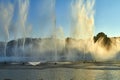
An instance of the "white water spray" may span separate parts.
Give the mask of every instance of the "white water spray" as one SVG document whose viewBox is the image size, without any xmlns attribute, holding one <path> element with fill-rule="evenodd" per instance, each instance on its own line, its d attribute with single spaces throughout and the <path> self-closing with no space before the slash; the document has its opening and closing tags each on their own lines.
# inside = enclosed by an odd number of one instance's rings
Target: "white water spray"
<svg viewBox="0 0 120 80">
<path fill-rule="evenodd" d="M 27 35 L 26 30 L 26 25 L 28 13 L 29 7 L 29 0 L 19 0 L 19 25 L 21 29 L 22 33 L 23 41 L 23 52 L 24 50 L 24 45 L 25 47 L 24 43 L 25 44 L 26 33 Z"/>
<path fill-rule="evenodd" d="M 9 39 L 9 27 L 11 23 L 12 17 L 13 17 L 14 7 L 11 3 L 7 3 L 7 6 L 2 3 L 0 5 L 0 26 L 3 31 L 3 34 L 1 35 L 4 35 L 5 44 L 4 51 L 4 57 L 6 57 L 6 53 L 7 43 Z"/>
<path fill-rule="evenodd" d="M 93 0 L 74 0 L 71 5 L 71 22 L 72 20 L 71 25 L 71 33 L 73 38 L 78 39 L 87 39 L 93 37 L 94 33 L 94 5 L 95 1 Z"/>
</svg>

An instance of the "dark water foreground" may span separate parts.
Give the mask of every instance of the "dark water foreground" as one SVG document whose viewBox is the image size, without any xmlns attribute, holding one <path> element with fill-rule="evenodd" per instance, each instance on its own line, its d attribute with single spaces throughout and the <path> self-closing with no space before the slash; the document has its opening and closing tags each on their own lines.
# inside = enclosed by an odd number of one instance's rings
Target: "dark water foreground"
<svg viewBox="0 0 120 80">
<path fill-rule="evenodd" d="M 95 63 L 90 63 L 92 62 L 86 63 L 81 62 L 77 63 L 78 62 L 74 63 L 65 62 L 63 63 L 64 62 L 61 62 L 57 63 L 42 63 L 38 65 L 34 66 L 27 63 L 23 64 L 24 63 L 20 64 L 5 64 L 1 63 L 0 66 L 0 80 L 120 80 L 120 64 L 118 63 L 99 63 L 101 62 Z"/>
</svg>

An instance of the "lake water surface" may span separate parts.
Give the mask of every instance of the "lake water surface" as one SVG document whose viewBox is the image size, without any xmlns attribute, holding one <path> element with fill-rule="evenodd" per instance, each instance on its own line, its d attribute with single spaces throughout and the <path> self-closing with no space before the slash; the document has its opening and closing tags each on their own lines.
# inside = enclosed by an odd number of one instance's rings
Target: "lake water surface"
<svg viewBox="0 0 120 80">
<path fill-rule="evenodd" d="M 85 63 L 85 64 L 83 63 L 79 63 L 81 64 L 43 64 L 38 66 L 22 65 L 0 65 L 0 80 L 120 80 L 120 69 L 119 64 L 110 65 L 108 64 L 104 66 L 100 64 Z"/>
</svg>

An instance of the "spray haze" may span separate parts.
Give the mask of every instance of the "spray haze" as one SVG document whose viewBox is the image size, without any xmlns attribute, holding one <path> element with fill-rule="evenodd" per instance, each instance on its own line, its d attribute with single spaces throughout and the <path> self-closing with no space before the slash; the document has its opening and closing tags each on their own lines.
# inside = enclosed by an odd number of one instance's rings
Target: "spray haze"
<svg viewBox="0 0 120 80">
<path fill-rule="evenodd" d="M 55 35 L 56 20 L 55 9 L 55 0 L 41 0 L 40 3 L 42 3 L 41 6 L 37 6 L 37 13 L 40 15 L 36 16 L 40 19 L 38 19 L 39 29 L 39 33 L 40 31 L 39 37 L 50 37 L 54 35 Z"/>
</svg>

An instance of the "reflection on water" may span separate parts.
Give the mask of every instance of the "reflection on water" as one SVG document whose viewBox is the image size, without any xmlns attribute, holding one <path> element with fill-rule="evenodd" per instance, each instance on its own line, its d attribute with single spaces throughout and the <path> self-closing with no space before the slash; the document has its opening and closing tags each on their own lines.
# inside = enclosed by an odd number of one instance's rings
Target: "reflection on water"
<svg viewBox="0 0 120 80">
<path fill-rule="evenodd" d="M 0 69 L 0 80 L 10 79 L 13 80 L 120 80 L 120 69 L 118 65 L 118 67 L 116 66 L 91 66 L 84 68 L 80 68 L 72 67 L 74 68 L 68 67 L 69 68 L 65 67 L 57 67 L 51 68 L 53 67 L 47 68 L 42 69 L 37 67 L 31 67 L 31 68 L 28 66 L 23 67 L 25 68 L 17 68 L 19 69 L 11 68 L 12 69 L 8 68 L 3 68 L 6 66 L 2 66 L 4 67 Z M 26 68 L 29 67 L 29 69 Z M 15 65 L 14 67 L 16 67 Z M 80 67 L 79 65 L 78 67 Z"/>
</svg>

